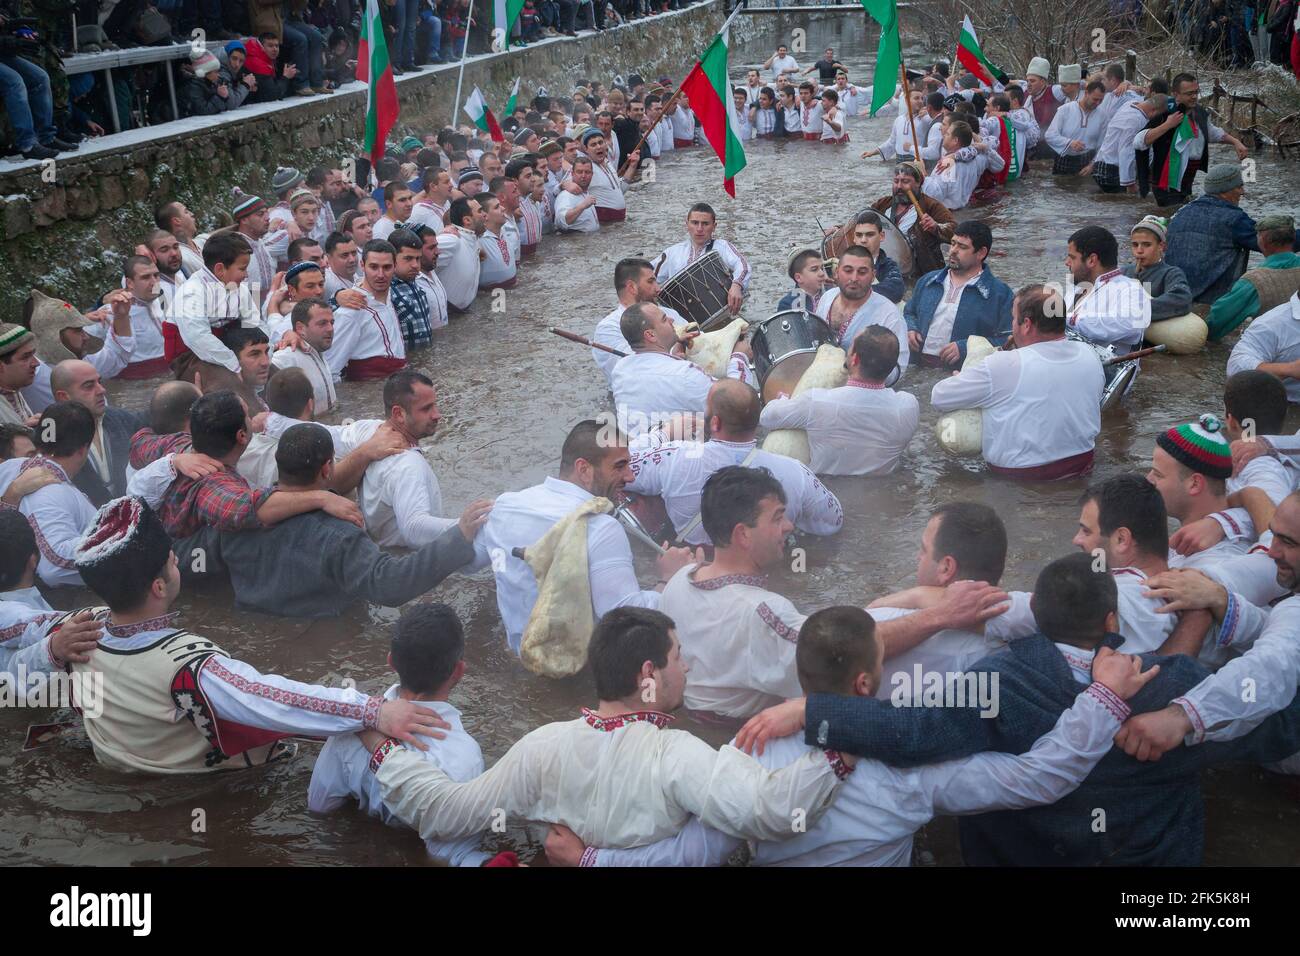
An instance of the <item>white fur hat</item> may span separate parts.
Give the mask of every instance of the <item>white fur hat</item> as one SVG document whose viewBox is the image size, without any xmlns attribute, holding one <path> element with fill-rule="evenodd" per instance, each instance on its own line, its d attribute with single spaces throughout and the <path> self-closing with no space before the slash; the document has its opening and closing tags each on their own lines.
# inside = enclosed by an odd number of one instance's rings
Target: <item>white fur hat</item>
<svg viewBox="0 0 1300 956">
<path fill-rule="evenodd" d="M 1081 81 L 1081 68 L 1079 64 L 1067 64 L 1059 66 L 1058 75 L 1058 83 L 1077 83 Z"/>
<path fill-rule="evenodd" d="M 1033 57 L 1026 70 L 1026 76 L 1037 76 L 1045 80 L 1050 79 L 1050 65 L 1047 59 L 1040 57 Z"/>
</svg>

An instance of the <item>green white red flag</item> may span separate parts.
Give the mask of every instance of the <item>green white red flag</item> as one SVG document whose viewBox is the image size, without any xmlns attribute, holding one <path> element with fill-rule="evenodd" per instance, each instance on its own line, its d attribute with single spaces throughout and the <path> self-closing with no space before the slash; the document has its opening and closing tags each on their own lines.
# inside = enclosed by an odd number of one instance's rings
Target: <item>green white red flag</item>
<svg viewBox="0 0 1300 956">
<path fill-rule="evenodd" d="M 502 116 L 508 118 L 514 113 L 517 103 L 518 95 L 520 87 L 521 78 L 517 77 L 514 83 L 504 110 Z"/>
<path fill-rule="evenodd" d="M 510 38 L 514 24 L 518 19 L 525 4 L 525 0 L 493 0 L 493 13 L 494 35 L 500 37 L 500 49 L 508 50 L 510 46 Z"/>
<path fill-rule="evenodd" d="M 957 58 L 964 68 L 973 74 L 982 82 L 992 86 L 996 78 L 1002 71 L 988 60 L 979 44 L 972 21 L 966 14 L 957 45 Z"/>
<path fill-rule="evenodd" d="M 1161 189 L 1171 191 L 1178 191 L 1188 166 L 1188 158 L 1187 153 L 1191 142 L 1196 136 L 1196 126 L 1190 114 L 1184 114 L 1184 118 L 1176 130 L 1164 165 L 1160 172 L 1155 185 Z"/>
<path fill-rule="evenodd" d="M 494 142 L 501 142 L 505 139 L 497 119 L 488 106 L 479 88 L 476 85 L 463 107 L 477 128 L 488 134 Z"/>
<path fill-rule="evenodd" d="M 730 196 L 735 197 L 734 177 L 747 164 L 728 76 L 729 19 L 699 59 L 681 86 L 681 91 L 685 93 L 709 143 L 724 166 L 724 189 Z"/>
<path fill-rule="evenodd" d="M 364 151 L 376 165 L 385 153 L 387 135 L 396 122 L 399 114 L 399 105 L 379 8 L 378 0 L 366 0 L 360 32 L 356 71 L 357 79 L 367 84 L 367 102 L 364 129 Z"/>
</svg>

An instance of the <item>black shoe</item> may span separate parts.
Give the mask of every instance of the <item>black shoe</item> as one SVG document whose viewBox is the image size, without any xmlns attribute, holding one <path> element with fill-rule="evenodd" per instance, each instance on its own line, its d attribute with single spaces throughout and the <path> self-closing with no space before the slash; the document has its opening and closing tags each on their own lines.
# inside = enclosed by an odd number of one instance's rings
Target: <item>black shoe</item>
<svg viewBox="0 0 1300 956">
<path fill-rule="evenodd" d="M 66 151 L 70 152 L 79 150 L 79 143 L 71 142 L 55 137 L 45 144 L 48 147 L 56 150 L 60 152 Z"/>
<path fill-rule="evenodd" d="M 26 159 L 30 159 L 41 160 L 54 158 L 58 154 L 57 150 L 38 143 L 34 145 L 29 149 L 22 152 L 22 156 Z"/>
<path fill-rule="evenodd" d="M 390 67 L 394 75 L 397 76 L 404 75 L 405 71 L 399 67 L 394 65 Z"/>
</svg>

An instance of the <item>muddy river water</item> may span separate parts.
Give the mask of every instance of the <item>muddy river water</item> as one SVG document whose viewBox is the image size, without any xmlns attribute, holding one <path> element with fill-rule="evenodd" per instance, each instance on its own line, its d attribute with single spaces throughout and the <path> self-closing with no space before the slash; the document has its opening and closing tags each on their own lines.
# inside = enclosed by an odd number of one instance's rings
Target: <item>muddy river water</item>
<svg viewBox="0 0 1300 956">
<path fill-rule="evenodd" d="M 751 143 L 734 203 L 721 192 L 719 163 L 706 149 L 671 154 L 659 164 L 657 181 L 631 190 L 628 220 L 592 236 L 549 238 L 495 314 L 482 296 L 471 313 L 457 318 L 416 361 L 439 385 L 443 424 L 423 450 L 438 475 L 449 514 L 476 496 L 525 487 L 555 472 L 561 440 L 573 423 L 607 406 L 606 384 L 586 350 L 547 334 L 550 324 L 586 333 L 615 305 L 611 270 L 621 256 L 653 255 L 681 238 L 689 204 L 709 200 L 720 212 L 719 232 L 746 252 L 755 271 L 746 317 L 767 317 L 788 284 L 783 268 L 788 248 L 817 239 L 818 224 L 838 223 L 889 190 L 890 166 L 856 158 L 865 145 L 883 139 L 891 118 L 853 120 L 847 148 L 792 141 Z M 262 772 L 170 779 L 127 777 L 99 767 L 80 729 L 31 752 L 20 753 L 27 725 L 53 719 L 49 711 L 0 711 L 0 862 L 110 864 L 425 864 L 421 841 L 348 809 L 322 819 L 306 812 L 306 789 L 318 746 L 305 743 L 294 761 Z M 1009 526 L 1010 552 L 1004 585 L 1028 589 L 1042 564 L 1070 551 L 1081 481 L 1026 486 L 990 478 L 973 462 L 949 458 L 937 446 L 927 394 L 940 372 L 913 369 L 903 386 L 922 398 L 922 423 L 896 475 L 885 479 L 829 479 L 847 514 L 843 532 L 831 539 L 806 539 L 807 571 L 777 574 L 770 585 L 807 611 L 833 603 L 862 603 L 912 581 L 919 537 L 932 507 L 950 500 L 981 501 L 996 508 Z M 359 607 L 337 621 L 311 622 L 236 612 L 225 586 L 182 593 L 183 623 L 264 670 L 335 685 L 345 678 L 376 694 L 391 682 L 384 663 L 393 609 Z M 452 697 L 491 763 L 521 736 L 545 721 L 571 719 L 591 698 L 588 678 L 549 681 L 526 673 L 506 647 L 490 575 L 452 577 L 431 595 L 454 606 L 466 623 L 468 672 Z M 1012 288 L 1030 280 L 1063 280 L 1067 234 L 1084 224 L 1099 223 L 1121 237 L 1149 208 L 1124 198 L 1099 197 L 1092 182 L 1063 183 L 1040 164 L 998 202 L 959 215 L 986 220 L 996 239 L 989 265 Z M 1195 357 L 1151 359 L 1122 409 L 1107 416 L 1098 446 L 1098 476 L 1143 469 L 1159 431 L 1220 407 L 1228 345 L 1220 344 Z M 1236 767 L 1206 774 L 1208 864 L 1292 864 L 1300 862 L 1300 804 L 1262 770 Z M 1264 153 L 1243 205 L 1253 216 L 1295 210 L 1300 168 Z M 861 43 L 859 17 L 813 27 L 801 60 L 812 61 L 829 42 L 863 82 L 871 54 Z M 918 863 L 959 864 L 953 820 L 938 820 L 917 841 Z M 373 417 L 379 413 L 379 386 L 342 385 L 342 416 Z M 733 77 L 770 55 L 779 39 L 773 35 L 732 52 Z M 522 826 L 486 840 L 529 857 L 539 848 Z M 147 386 L 120 382 L 111 389 L 115 403 L 143 408 Z M 726 736 L 681 717 L 677 724 L 720 744 Z M 55 592 L 61 608 L 89 603 L 85 592 Z M 648 553 L 634 543 L 645 581 L 654 579 Z"/>
</svg>

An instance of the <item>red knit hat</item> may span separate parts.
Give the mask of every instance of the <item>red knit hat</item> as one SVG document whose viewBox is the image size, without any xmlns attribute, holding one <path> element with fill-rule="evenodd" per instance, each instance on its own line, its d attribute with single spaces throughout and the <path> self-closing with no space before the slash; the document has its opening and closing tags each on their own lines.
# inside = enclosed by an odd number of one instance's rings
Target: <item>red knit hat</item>
<svg viewBox="0 0 1300 956">
<path fill-rule="evenodd" d="M 1197 422 L 1174 427 L 1157 437 L 1157 445 L 1177 461 L 1193 471 L 1212 478 L 1227 479 L 1233 474 L 1231 448 L 1223 433 L 1223 425 L 1215 415 L 1201 415 Z"/>
</svg>

